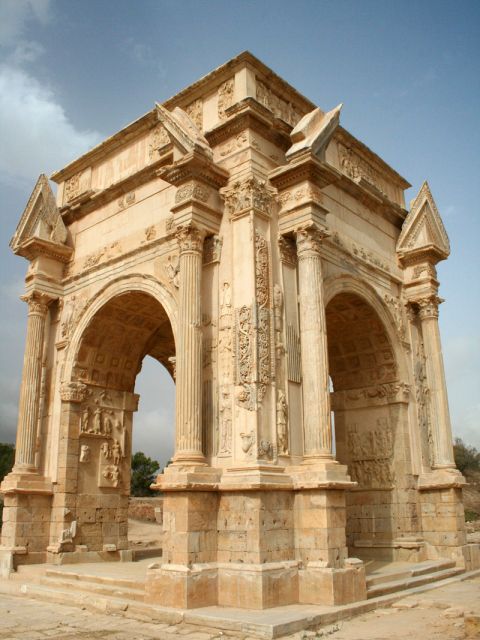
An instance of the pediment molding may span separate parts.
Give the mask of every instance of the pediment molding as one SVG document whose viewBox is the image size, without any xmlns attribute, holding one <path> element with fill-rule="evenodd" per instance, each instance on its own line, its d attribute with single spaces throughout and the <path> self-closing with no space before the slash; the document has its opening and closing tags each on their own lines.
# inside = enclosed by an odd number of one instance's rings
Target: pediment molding
<svg viewBox="0 0 480 640">
<path fill-rule="evenodd" d="M 425 181 L 416 197 L 412 202 L 410 211 L 405 220 L 397 244 L 397 252 L 402 260 L 407 260 L 415 256 L 421 256 L 432 262 L 437 262 L 448 257 L 450 250 L 450 245 L 448 236 L 430 190 L 428 183 Z"/>
<path fill-rule="evenodd" d="M 67 236 L 67 230 L 59 212 L 53 192 L 45 175 L 41 174 L 35 186 L 10 242 L 10 246 L 14 253 L 32 259 L 32 247 L 38 246 L 40 253 L 42 247 L 61 248 L 60 254 L 65 253 Z"/>
</svg>

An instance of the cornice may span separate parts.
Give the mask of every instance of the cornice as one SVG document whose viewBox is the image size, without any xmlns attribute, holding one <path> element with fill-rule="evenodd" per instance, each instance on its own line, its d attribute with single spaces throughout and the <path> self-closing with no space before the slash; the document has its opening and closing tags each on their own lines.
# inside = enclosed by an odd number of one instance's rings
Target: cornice
<svg viewBox="0 0 480 640">
<path fill-rule="evenodd" d="M 335 167 L 317 158 L 310 153 L 305 153 L 294 161 L 290 163 L 277 168 L 269 174 L 269 181 L 280 191 L 292 187 L 304 181 L 309 181 L 321 189 L 341 179 L 342 175 Z"/>
<path fill-rule="evenodd" d="M 101 190 L 89 190 L 88 192 L 82 193 L 79 197 L 68 204 L 59 209 L 65 224 L 69 224 L 74 220 L 81 218 L 93 210 L 110 202 L 136 188 L 156 178 L 160 168 L 172 162 L 173 158 L 173 153 L 170 147 L 167 152 L 157 161 L 145 167 L 136 173 Z"/>
<path fill-rule="evenodd" d="M 175 186 L 178 186 L 189 180 L 196 179 L 207 184 L 217 190 L 222 187 L 228 182 L 229 176 L 229 172 L 217 165 L 209 158 L 200 152 L 194 151 L 186 155 L 180 160 L 157 171 L 156 175 L 167 182 Z"/>
<path fill-rule="evenodd" d="M 388 197 L 366 180 L 362 178 L 356 181 L 343 174 L 337 182 L 336 186 L 348 193 L 368 207 L 377 213 L 378 212 L 400 229 L 408 213 L 405 209 L 392 201 Z"/>
<path fill-rule="evenodd" d="M 261 104 L 254 98 L 248 97 L 234 104 L 226 110 L 227 120 L 223 121 L 204 134 L 212 147 L 216 146 L 247 129 L 251 129 L 283 150 L 287 150 L 291 144 L 289 135 L 292 127 L 275 116 L 271 111 Z"/>
<path fill-rule="evenodd" d="M 54 260 L 64 263 L 68 263 L 70 260 L 74 249 L 66 245 L 56 243 L 35 237 L 33 237 L 21 244 L 15 251 L 15 253 L 31 261 L 41 255 Z"/>
<path fill-rule="evenodd" d="M 341 126 L 338 126 L 333 138 L 337 142 L 345 144 L 356 151 L 362 156 L 366 158 L 374 167 L 379 173 L 383 174 L 387 180 L 393 182 L 403 190 L 411 187 L 412 185 L 379 156 L 366 145 Z"/>
<path fill-rule="evenodd" d="M 138 136 L 152 128 L 158 121 L 158 117 L 156 108 L 154 108 L 142 116 L 103 141 L 65 167 L 51 174 L 50 179 L 58 184 L 66 180 L 75 174 L 85 169 L 104 157 Z"/>
<path fill-rule="evenodd" d="M 244 51 L 182 90 L 162 103 L 169 111 L 176 106 L 181 107 L 206 94 L 216 89 L 221 82 L 229 78 L 239 69 L 246 66 L 257 72 L 261 79 L 265 81 L 284 96 L 290 98 L 301 105 L 306 112 L 316 107 L 313 103 L 256 57 L 248 51 Z"/>
</svg>

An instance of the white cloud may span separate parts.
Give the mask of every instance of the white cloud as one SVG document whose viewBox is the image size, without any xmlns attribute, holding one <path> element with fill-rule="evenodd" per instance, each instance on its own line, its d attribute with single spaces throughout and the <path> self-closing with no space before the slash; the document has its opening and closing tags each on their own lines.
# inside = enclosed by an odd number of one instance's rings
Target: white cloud
<svg viewBox="0 0 480 640">
<path fill-rule="evenodd" d="M 20 185 L 26 181 L 30 182 L 42 172 L 49 172 L 62 166 L 87 150 L 101 140 L 100 134 L 93 131 L 79 131 L 69 120 L 62 107 L 57 101 L 53 92 L 24 70 L 4 63 L 0 68 L 0 147 L 2 151 L 0 158 L 0 181 L 11 186 Z"/>
<path fill-rule="evenodd" d="M 44 25 L 48 23 L 51 18 L 51 0 L 1 0 L 0 5 L 0 46 L 9 46 L 16 45 L 18 41 L 24 34 L 28 22 L 35 19 Z"/>
</svg>

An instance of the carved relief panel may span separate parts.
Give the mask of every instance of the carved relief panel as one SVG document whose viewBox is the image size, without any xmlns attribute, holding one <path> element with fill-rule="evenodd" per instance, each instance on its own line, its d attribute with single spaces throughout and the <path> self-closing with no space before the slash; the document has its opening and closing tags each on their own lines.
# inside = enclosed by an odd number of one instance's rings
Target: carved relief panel
<svg viewBox="0 0 480 640">
<path fill-rule="evenodd" d="M 130 431 L 132 406 L 128 407 L 128 396 L 135 400 L 133 394 L 95 387 L 87 385 L 85 396 L 79 411 L 79 440 L 80 444 L 79 463 L 79 481 L 82 490 L 92 493 L 104 488 L 120 489 L 122 493 L 128 493 L 129 489 L 131 436 Z"/>
<path fill-rule="evenodd" d="M 395 481 L 395 476 L 393 468 L 393 432 L 387 418 L 377 418 L 375 427 L 367 427 L 357 424 L 352 424 L 347 427 L 347 447 L 349 459 L 349 469 L 352 479 L 358 483 L 358 489 L 384 489 L 393 488 Z"/>
</svg>

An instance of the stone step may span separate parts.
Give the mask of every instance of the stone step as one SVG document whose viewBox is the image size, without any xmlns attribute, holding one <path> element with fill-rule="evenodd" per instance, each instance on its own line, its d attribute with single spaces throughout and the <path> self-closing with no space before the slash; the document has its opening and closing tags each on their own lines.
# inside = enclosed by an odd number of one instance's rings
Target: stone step
<svg viewBox="0 0 480 640">
<path fill-rule="evenodd" d="M 51 588 L 63 590 L 70 590 L 70 593 L 75 592 L 81 592 L 125 600 L 129 601 L 144 602 L 145 590 L 128 588 L 118 585 L 104 584 L 90 581 L 62 579 L 61 577 L 45 577 L 40 580 L 40 584 Z"/>
<path fill-rule="evenodd" d="M 375 585 L 367 588 L 367 598 L 369 599 L 405 590 L 439 581 L 459 575 L 465 571 L 463 568 L 451 568 L 424 574 L 390 581 Z"/>
<path fill-rule="evenodd" d="M 446 559 L 444 560 L 421 562 L 414 566 L 402 568 L 392 571 L 380 571 L 369 574 L 366 579 L 367 589 L 372 586 L 399 580 L 408 579 L 409 577 L 413 577 L 448 569 L 455 567 L 455 561 Z"/>
<path fill-rule="evenodd" d="M 113 576 L 105 576 L 94 574 L 83 573 L 72 571 L 68 571 L 57 569 L 47 569 L 44 574 L 45 577 L 67 581 L 71 584 L 76 585 L 78 581 L 91 583 L 114 587 L 119 587 L 123 589 L 144 590 L 145 584 L 144 580 L 133 579 Z"/>
<path fill-rule="evenodd" d="M 133 561 L 137 561 L 145 559 L 154 558 L 158 559 L 159 562 L 161 562 L 162 556 L 162 547 L 145 547 L 147 548 L 136 549 L 132 549 Z"/>
</svg>

